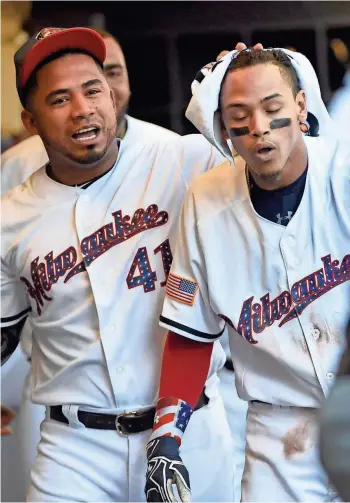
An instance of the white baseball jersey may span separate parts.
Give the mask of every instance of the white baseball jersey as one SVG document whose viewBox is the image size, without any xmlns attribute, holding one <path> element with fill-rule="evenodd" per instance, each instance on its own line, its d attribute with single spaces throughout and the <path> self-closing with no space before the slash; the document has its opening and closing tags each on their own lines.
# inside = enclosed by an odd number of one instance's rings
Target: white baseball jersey
<svg viewBox="0 0 350 503">
<path fill-rule="evenodd" d="M 179 211 L 189 180 L 223 160 L 216 150 L 200 135 L 168 138 L 143 135 L 131 149 L 122 141 L 114 168 L 85 189 L 63 185 L 49 178 L 44 167 L 35 172 L 26 182 L 7 193 L 2 199 L 2 326 L 9 326 L 30 313 L 33 329 L 32 367 L 34 381 L 33 402 L 45 404 L 79 404 L 83 407 L 114 411 L 142 408 L 154 403 L 157 397 L 161 358 L 166 331 L 156 326 L 163 301 L 166 278 L 169 272 Z M 212 361 L 212 372 L 220 367 L 224 360 L 220 346 Z"/>
<path fill-rule="evenodd" d="M 161 326 L 195 340 L 209 342 L 219 338 L 226 324 L 229 328 L 231 353 L 236 373 L 236 382 L 240 398 L 247 400 L 257 400 L 278 405 L 306 407 L 318 407 L 332 382 L 345 341 L 345 331 L 350 315 L 350 160 L 349 149 L 338 145 L 335 140 L 316 138 L 305 138 L 309 159 L 309 164 L 305 190 L 299 207 L 286 227 L 267 220 L 257 214 L 251 203 L 243 164 L 232 169 L 225 165 L 218 167 L 194 181 L 185 200 L 174 259 L 167 285 L 167 294 L 161 318 Z"/>
<path fill-rule="evenodd" d="M 13 188 L 23 183 L 36 171 L 41 167 L 48 162 L 48 156 L 41 138 L 37 134 L 23 141 L 6 151 L 1 157 L 1 194 L 4 194 Z M 133 148 L 135 143 L 142 139 L 149 138 L 153 142 L 155 138 L 170 139 L 178 136 L 177 134 L 154 124 L 139 120 L 127 115 L 126 117 L 127 125 L 127 130 L 123 139 L 123 149 Z M 30 357 L 32 346 L 30 320 L 28 320 L 23 329 L 21 336 L 21 347 L 28 357 Z"/>
</svg>

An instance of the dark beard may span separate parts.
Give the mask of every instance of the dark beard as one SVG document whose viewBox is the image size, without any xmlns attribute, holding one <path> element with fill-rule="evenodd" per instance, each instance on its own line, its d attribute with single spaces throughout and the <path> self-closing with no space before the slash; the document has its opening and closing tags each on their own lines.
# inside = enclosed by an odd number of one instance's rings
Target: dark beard
<svg viewBox="0 0 350 503">
<path fill-rule="evenodd" d="M 49 156 L 50 158 L 50 151 L 55 153 L 55 156 L 65 157 L 74 162 L 78 164 L 85 165 L 89 165 L 94 164 L 98 162 L 103 158 L 113 142 L 115 142 L 117 129 L 117 124 L 115 123 L 113 130 L 108 130 L 108 136 L 105 148 L 101 151 L 95 151 L 95 146 L 91 144 L 91 148 L 87 147 L 87 154 L 83 157 L 76 157 L 71 155 L 70 151 L 65 150 L 64 152 L 58 150 L 56 146 L 50 143 L 45 136 L 41 136 L 42 139 Z"/>
<path fill-rule="evenodd" d="M 86 165 L 95 163 L 102 159 L 106 153 L 110 145 L 110 142 L 108 142 L 104 150 L 98 152 L 94 150 L 94 145 L 89 151 L 89 147 L 86 157 L 82 158 L 77 158 L 73 156 L 72 156 L 68 153 L 67 158 L 68 156 L 71 160 L 76 162 L 80 164 L 86 164 Z"/>
<path fill-rule="evenodd" d="M 265 181 L 278 180 L 282 173 L 282 170 L 278 170 L 280 171 L 275 171 L 264 174 L 259 174 L 259 177 L 263 180 Z"/>
</svg>

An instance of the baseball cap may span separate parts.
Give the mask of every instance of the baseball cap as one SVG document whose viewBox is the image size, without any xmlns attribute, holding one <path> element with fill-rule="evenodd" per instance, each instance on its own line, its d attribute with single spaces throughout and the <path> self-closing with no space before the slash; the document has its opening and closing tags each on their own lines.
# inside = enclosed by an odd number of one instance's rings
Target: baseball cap
<svg viewBox="0 0 350 503">
<path fill-rule="evenodd" d="M 36 67 L 50 55 L 65 49 L 80 49 L 89 53 L 93 56 L 103 65 L 106 55 L 106 48 L 102 37 L 92 29 L 80 27 L 74 28 L 44 28 L 40 32 L 29 39 L 15 54 L 14 59 L 16 70 L 16 84 L 19 97 L 23 106 L 25 106 L 25 87 L 32 73 L 35 71 Z"/>
</svg>

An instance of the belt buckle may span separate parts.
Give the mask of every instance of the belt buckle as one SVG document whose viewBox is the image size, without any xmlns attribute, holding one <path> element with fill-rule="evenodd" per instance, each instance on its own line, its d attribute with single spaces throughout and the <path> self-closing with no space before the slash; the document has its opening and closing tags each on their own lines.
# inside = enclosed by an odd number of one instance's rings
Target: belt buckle
<svg viewBox="0 0 350 503">
<path fill-rule="evenodd" d="M 120 417 L 133 416 L 137 416 L 137 412 L 135 411 L 131 411 L 129 412 L 118 414 L 116 416 L 115 423 L 117 432 L 121 435 L 123 436 L 127 436 L 132 435 L 137 433 L 125 433 L 122 429 L 122 427 L 120 423 L 119 424 L 119 419 Z"/>
</svg>

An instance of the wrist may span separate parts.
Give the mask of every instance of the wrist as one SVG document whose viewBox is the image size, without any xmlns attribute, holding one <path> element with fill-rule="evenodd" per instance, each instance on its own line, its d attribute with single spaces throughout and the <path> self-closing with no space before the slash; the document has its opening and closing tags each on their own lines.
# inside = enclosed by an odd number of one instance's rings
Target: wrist
<svg viewBox="0 0 350 503">
<path fill-rule="evenodd" d="M 173 437 L 181 446 L 182 437 L 186 429 L 191 416 L 193 412 L 192 408 L 189 404 L 182 400 L 174 397 L 167 397 L 165 398 L 160 398 L 157 403 L 154 424 L 150 440 L 151 441 L 159 437 Z"/>
</svg>

